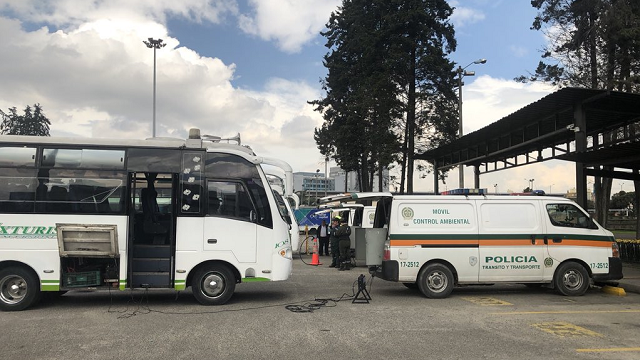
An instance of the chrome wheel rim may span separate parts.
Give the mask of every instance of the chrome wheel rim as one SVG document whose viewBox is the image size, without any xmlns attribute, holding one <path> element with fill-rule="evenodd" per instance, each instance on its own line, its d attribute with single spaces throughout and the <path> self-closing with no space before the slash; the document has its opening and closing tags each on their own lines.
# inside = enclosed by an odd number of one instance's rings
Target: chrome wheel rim
<svg viewBox="0 0 640 360">
<path fill-rule="evenodd" d="M 429 274 L 427 278 L 427 286 L 432 292 L 439 293 L 443 291 L 447 288 L 448 282 L 447 276 L 441 271 L 434 271 Z"/>
<path fill-rule="evenodd" d="M 584 282 L 584 279 L 582 275 L 579 271 L 574 270 L 570 270 L 566 272 L 565 272 L 563 276 L 563 285 L 568 289 L 573 290 L 581 288 Z"/>
<path fill-rule="evenodd" d="M 0 299 L 3 303 L 12 305 L 20 302 L 24 299 L 26 295 L 28 290 L 27 283 L 24 278 L 17 275 L 8 275 L 0 280 Z"/>
<path fill-rule="evenodd" d="M 209 273 L 202 278 L 201 288 L 204 295 L 210 298 L 215 298 L 220 296 L 224 292 L 226 285 L 224 277 L 217 273 Z"/>
</svg>

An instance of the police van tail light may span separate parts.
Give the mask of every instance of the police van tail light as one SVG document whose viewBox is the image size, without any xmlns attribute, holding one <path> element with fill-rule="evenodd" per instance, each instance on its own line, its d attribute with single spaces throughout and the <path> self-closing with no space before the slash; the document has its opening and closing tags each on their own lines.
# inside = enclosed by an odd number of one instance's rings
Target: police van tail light
<svg viewBox="0 0 640 360">
<path fill-rule="evenodd" d="M 385 242 L 383 250 L 383 261 L 387 261 L 390 260 L 390 245 L 388 241 L 386 242 Z"/>
<path fill-rule="evenodd" d="M 618 258 L 620 257 L 619 248 L 617 242 L 612 242 L 612 256 Z"/>
</svg>

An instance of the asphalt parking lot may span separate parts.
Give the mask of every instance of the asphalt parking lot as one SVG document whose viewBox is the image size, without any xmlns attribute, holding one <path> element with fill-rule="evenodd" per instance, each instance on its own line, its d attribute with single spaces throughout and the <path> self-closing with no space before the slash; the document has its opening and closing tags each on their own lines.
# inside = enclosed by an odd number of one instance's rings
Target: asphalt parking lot
<svg viewBox="0 0 640 360">
<path fill-rule="evenodd" d="M 561 296 L 546 288 L 530 289 L 522 285 L 465 287 L 455 289 L 450 298 L 439 300 L 426 299 L 418 291 L 409 289 L 401 284 L 370 278 L 363 267 L 341 272 L 326 266 L 308 266 L 296 258 L 292 278 L 286 282 L 240 284 L 228 305 L 204 308 L 195 301 L 189 291 L 178 293 L 172 291 L 88 292 L 75 291 L 22 312 L 1 313 L 3 357 L 25 359 L 277 359 L 416 359 L 421 358 L 450 359 L 524 359 L 535 358 L 558 359 L 638 359 L 640 355 L 640 295 L 614 296 L 593 288 L 584 296 L 572 298 Z M 366 274 L 367 288 L 372 298 L 369 304 L 352 304 L 350 296 L 356 290 L 355 283 L 360 273 Z M 292 312 L 284 305 L 295 304 L 294 310 L 306 310 L 306 306 L 323 302 L 315 299 L 337 299 L 343 296 L 341 302 L 330 301 L 310 312 Z"/>
</svg>

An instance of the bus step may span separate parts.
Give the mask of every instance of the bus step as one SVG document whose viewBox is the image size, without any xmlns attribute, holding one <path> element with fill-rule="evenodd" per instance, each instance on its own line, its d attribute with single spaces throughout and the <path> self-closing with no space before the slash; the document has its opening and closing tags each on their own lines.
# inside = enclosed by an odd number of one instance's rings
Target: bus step
<svg viewBox="0 0 640 360">
<path fill-rule="evenodd" d="M 170 272 L 133 272 L 132 281 L 132 288 L 172 288 L 171 280 L 171 276 Z"/>
<path fill-rule="evenodd" d="M 171 258 L 171 247 L 168 245 L 135 245 L 133 250 L 134 254 L 134 258 Z"/>
<path fill-rule="evenodd" d="M 170 259 L 162 258 L 133 258 L 132 268 L 134 272 L 171 272 L 171 263 Z"/>
</svg>

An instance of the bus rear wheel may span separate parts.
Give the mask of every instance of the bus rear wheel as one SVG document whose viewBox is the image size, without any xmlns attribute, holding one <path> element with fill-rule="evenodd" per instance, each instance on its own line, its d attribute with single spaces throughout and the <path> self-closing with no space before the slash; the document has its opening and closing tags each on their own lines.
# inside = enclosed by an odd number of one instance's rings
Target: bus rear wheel
<svg viewBox="0 0 640 360">
<path fill-rule="evenodd" d="M 554 277 L 555 288 L 563 295 L 568 296 L 580 296 L 585 294 L 590 285 L 590 281 L 589 274 L 583 266 L 575 262 L 568 262 L 559 266 Z"/>
<path fill-rule="evenodd" d="M 194 277 L 193 294 L 197 301 L 203 305 L 221 305 L 226 303 L 232 296 L 235 290 L 236 280 L 232 272 L 225 265 L 209 265 L 198 270 Z"/>
<path fill-rule="evenodd" d="M 18 311 L 23 310 L 36 303 L 39 298 L 41 293 L 37 277 L 33 272 L 21 267 L 10 267 L 0 271 L 0 310 L 5 311 Z"/>
<path fill-rule="evenodd" d="M 422 269 L 419 275 L 417 283 L 419 288 L 423 295 L 429 298 L 445 298 L 450 295 L 453 289 L 455 280 L 452 271 L 445 265 L 437 263 L 429 265 Z"/>
</svg>

